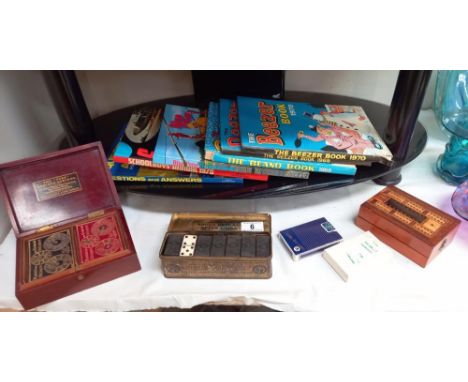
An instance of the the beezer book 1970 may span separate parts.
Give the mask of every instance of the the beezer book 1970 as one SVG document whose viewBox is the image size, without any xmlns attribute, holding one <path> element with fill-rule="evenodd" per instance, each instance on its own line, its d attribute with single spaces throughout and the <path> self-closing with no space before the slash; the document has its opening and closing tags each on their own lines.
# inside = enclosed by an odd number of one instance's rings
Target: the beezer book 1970
<svg viewBox="0 0 468 382">
<path fill-rule="evenodd" d="M 326 105 L 325 107 L 316 107 L 307 103 L 244 97 L 237 97 L 242 152 L 246 154 L 260 155 L 269 158 L 330 163 L 341 163 L 368 164 L 372 162 L 391 163 L 392 154 L 380 137 L 362 108 L 357 106 Z"/>
</svg>

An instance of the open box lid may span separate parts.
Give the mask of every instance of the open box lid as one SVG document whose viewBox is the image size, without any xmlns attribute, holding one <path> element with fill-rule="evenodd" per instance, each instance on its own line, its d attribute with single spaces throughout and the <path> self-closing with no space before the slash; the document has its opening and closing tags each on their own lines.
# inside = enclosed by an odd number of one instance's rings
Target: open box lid
<svg viewBox="0 0 468 382">
<path fill-rule="evenodd" d="M 7 163 L 0 165 L 0 190 L 3 194 L 5 202 L 15 234 L 20 236 L 37 231 L 49 226 L 59 226 L 86 216 L 100 210 L 120 206 L 119 199 L 107 165 L 107 161 L 100 142 L 97 142 L 55 152 Z"/>
</svg>

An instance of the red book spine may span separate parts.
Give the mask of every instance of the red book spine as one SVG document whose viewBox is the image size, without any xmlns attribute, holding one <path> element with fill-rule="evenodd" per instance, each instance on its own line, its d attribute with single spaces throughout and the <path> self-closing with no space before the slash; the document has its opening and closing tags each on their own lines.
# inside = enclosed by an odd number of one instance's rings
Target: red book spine
<svg viewBox="0 0 468 382">
<path fill-rule="evenodd" d="M 120 163 L 152 168 L 169 170 L 176 171 L 191 172 L 201 174 L 220 176 L 226 177 L 241 178 L 251 180 L 264 181 L 268 181 L 268 175 L 247 173 L 234 172 L 228 171 L 209 169 L 196 167 L 192 166 L 181 166 L 158 164 L 154 163 L 150 160 L 141 159 L 128 157 L 122 157 L 114 156 L 113 159 L 115 162 Z"/>
</svg>

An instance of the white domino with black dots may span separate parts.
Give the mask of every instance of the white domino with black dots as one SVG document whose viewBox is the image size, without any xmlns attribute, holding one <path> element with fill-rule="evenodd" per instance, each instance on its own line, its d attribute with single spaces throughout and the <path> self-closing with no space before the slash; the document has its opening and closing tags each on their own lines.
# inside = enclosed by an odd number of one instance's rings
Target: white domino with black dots
<svg viewBox="0 0 468 382">
<path fill-rule="evenodd" d="M 180 256 L 193 256 L 194 254 L 197 239 L 197 235 L 184 235 L 184 237 L 182 243 L 180 252 Z"/>
</svg>

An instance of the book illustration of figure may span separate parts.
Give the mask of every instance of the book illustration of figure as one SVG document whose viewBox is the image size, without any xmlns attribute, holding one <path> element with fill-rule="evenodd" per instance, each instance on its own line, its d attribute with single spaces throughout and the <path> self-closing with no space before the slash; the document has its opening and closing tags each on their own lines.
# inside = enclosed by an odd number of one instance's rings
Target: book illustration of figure
<svg viewBox="0 0 468 382">
<path fill-rule="evenodd" d="M 312 115 L 308 113 L 303 114 L 314 120 L 318 124 L 307 126 L 311 131 L 317 134 L 314 136 L 306 134 L 302 131 L 298 131 L 297 138 L 294 143 L 296 147 L 300 147 L 302 143 L 302 139 L 306 139 L 315 142 L 324 141 L 328 145 L 321 149 L 325 151 L 332 148 L 340 152 L 345 152 L 349 151 L 355 154 L 363 154 L 366 149 L 382 149 L 382 147 L 371 135 L 359 133 L 359 129 L 353 126 L 357 126 L 351 122 L 342 120 L 341 123 L 335 120 L 328 119 L 325 113 Z"/>
<path fill-rule="evenodd" d="M 115 161 L 119 163 L 127 163 L 132 160 L 151 160 L 154 153 L 154 148 L 161 126 L 163 110 L 159 107 L 147 107 L 137 109 L 133 111 L 128 122 L 121 132 L 117 143 L 114 150 Z"/>
<path fill-rule="evenodd" d="M 176 128 L 181 128 L 194 129 L 198 134 L 193 135 L 177 132 L 170 132 L 169 135 L 178 138 L 183 138 L 197 140 L 204 140 L 206 129 L 206 121 L 207 123 L 206 113 L 192 110 L 188 110 L 182 114 L 175 114 L 173 120 L 168 123 L 169 127 Z M 195 118 L 194 120 L 194 115 L 199 115 Z"/>
<path fill-rule="evenodd" d="M 162 126 L 164 133 L 160 135 L 156 144 L 155 154 L 152 162 L 173 165 L 173 164 L 199 167 L 204 155 L 203 151 L 206 131 L 207 115 L 205 110 L 167 104 L 165 109 Z"/>
<path fill-rule="evenodd" d="M 242 155 L 253 155 L 271 159 L 334 163 L 368 163 L 377 162 L 388 165 L 392 160 L 392 154 L 381 138 L 362 108 L 358 106 L 326 105 L 322 107 L 303 102 L 297 102 L 282 100 L 272 100 L 238 96 L 237 101 Z M 333 152 L 341 154 L 333 156 L 328 154 Z"/>
<path fill-rule="evenodd" d="M 143 109 L 134 112 L 125 130 L 125 134 L 128 139 L 132 142 L 137 143 L 143 143 L 149 141 L 155 137 L 159 130 L 159 118 L 161 113 L 161 109 Z"/>
<path fill-rule="evenodd" d="M 207 163 L 204 158 L 204 144 L 207 128 L 206 124 L 208 119 L 207 111 L 192 107 L 174 105 L 170 104 L 166 104 L 160 133 L 156 142 L 152 163 L 156 166 L 164 165 L 174 170 L 238 178 L 246 178 L 256 180 L 267 180 L 268 176 L 261 174 L 254 174 L 240 173 L 233 171 L 232 166 L 228 166 L 223 163 L 219 164 Z M 184 136 L 177 136 L 170 133 L 184 134 Z"/>
<path fill-rule="evenodd" d="M 197 110 L 192 110 L 188 109 L 183 113 L 178 113 L 174 114 L 173 118 L 168 124 L 169 127 L 175 129 L 189 129 L 193 130 L 194 134 L 189 134 L 180 132 L 176 132 L 169 130 L 168 136 L 170 137 L 176 149 L 183 158 L 183 156 L 176 142 L 172 139 L 176 138 L 193 140 L 201 156 L 203 156 L 204 143 L 205 139 L 207 119 L 206 110 L 201 111 Z"/>
<path fill-rule="evenodd" d="M 308 178 L 310 172 L 316 172 L 337 173 L 347 175 L 354 175 L 356 172 L 356 166 L 321 163 L 314 163 L 295 161 L 268 159 L 257 157 L 242 156 L 231 154 L 222 153 L 221 115 L 221 105 L 214 102 L 210 102 L 208 114 L 208 120 L 206 133 L 205 150 L 204 154 L 206 160 L 234 166 L 242 171 L 248 171 L 252 173 L 263 173 L 275 176 L 281 176 L 304 179 Z M 228 131 L 224 140 L 227 144 L 231 132 Z M 225 112 L 224 119 L 229 120 L 229 115 Z"/>
</svg>

